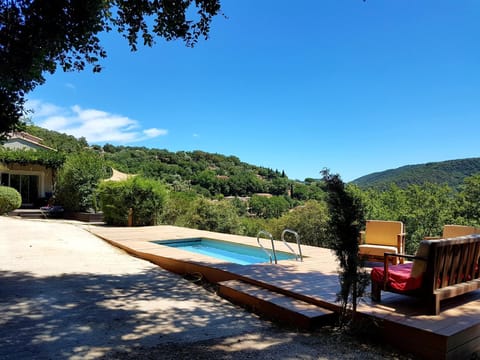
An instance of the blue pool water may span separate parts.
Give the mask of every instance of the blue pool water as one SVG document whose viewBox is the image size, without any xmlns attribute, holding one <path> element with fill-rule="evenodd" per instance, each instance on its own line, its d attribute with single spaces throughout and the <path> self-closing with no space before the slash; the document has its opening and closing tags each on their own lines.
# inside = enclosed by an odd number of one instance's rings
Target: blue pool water
<svg viewBox="0 0 480 360">
<path fill-rule="evenodd" d="M 245 265 L 269 262 L 269 258 L 265 252 L 259 247 L 255 247 L 234 243 L 202 238 L 191 238 L 193 239 L 169 240 L 154 241 L 154 243 L 171 247 L 179 248 L 191 252 L 205 255 L 236 264 Z M 277 260 L 296 259 L 293 254 L 277 251 Z"/>
</svg>

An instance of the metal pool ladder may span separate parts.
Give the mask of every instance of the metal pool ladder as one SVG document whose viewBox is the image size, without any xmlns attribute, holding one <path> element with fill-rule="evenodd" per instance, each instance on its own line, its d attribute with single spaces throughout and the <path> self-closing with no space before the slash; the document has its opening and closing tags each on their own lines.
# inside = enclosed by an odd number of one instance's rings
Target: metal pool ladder
<svg viewBox="0 0 480 360">
<path fill-rule="evenodd" d="M 272 262 L 272 254 L 273 252 L 273 255 L 274 263 L 277 264 L 277 259 L 274 244 L 273 240 L 273 236 L 268 232 L 264 230 L 262 230 L 257 233 L 257 242 L 260 247 L 267 255 L 269 258 L 271 264 Z M 272 252 L 271 254 L 261 243 L 260 240 L 260 235 L 264 235 L 268 237 L 270 239 L 272 248 Z"/>
<path fill-rule="evenodd" d="M 285 245 L 295 256 L 296 261 L 304 262 L 303 261 L 303 257 L 301 249 L 300 241 L 300 237 L 298 233 L 295 231 L 288 229 L 283 230 L 283 231 L 281 235 L 281 239 Z M 295 237 L 298 248 L 298 255 L 297 253 L 288 243 L 285 239 L 285 234 L 287 234 L 288 233 L 293 234 Z"/>
<path fill-rule="evenodd" d="M 286 229 L 282 231 L 281 239 L 285 245 L 290 251 L 291 253 L 295 255 L 295 260 L 302 262 L 303 260 L 303 256 L 301 251 L 300 238 L 299 234 L 291 229 Z M 267 255 L 269 257 L 270 263 L 275 262 L 273 263 L 277 264 L 277 257 L 272 234 L 264 230 L 260 230 L 257 235 L 257 242 L 260 247 Z M 298 248 L 298 254 L 288 243 L 285 239 L 285 234 L 288 233 L 292 234 L 295 236 Z M 267 236 L 271 242 L 272 252 L 270 252 L 260 243 L 261 235 Z M 272 256 L 273 253 L 273 258 Z"/>
</svg>

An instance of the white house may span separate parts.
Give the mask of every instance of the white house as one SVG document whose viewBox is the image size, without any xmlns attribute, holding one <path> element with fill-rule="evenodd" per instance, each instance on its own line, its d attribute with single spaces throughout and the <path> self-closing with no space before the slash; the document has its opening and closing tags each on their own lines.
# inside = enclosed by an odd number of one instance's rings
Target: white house
<svg viewBox="0 0 480 360">
<path fill-rule="evenodd" d="M 22 206 L 26 207 L 36 205 L 39 199 L 50 197 L 53 191 L 54 183 L 54 169 L 43 165 L 35 164 L 8 162 L 0 160 L 0 181 L 1 185 L 9 186 L 18 190 L 22 197 Z M 35 151 L 41 149 L 49 151 L 56 151 L 56 150 L 42 144 L 42 139 L 25 132 L 16 132 L 8 135 L 7 140 L 1 146 L 8 149 L 15 150 L 26 150 Z"/>
</svg>

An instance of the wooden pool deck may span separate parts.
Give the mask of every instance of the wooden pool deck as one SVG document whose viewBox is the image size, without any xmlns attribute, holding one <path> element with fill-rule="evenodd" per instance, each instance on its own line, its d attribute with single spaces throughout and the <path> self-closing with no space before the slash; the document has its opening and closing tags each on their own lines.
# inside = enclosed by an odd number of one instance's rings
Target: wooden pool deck
<svg viewBox="0 0 480 360">
<path fill-rule="evenodd" d="M 121 228 L 97 226 L 88 226 L 88 230 L 94 234 L 134 255 L 153 262 L 166 269 L 181 274 L 200 274 L 208 280 L 217 283 L 230 280 L 239 280 L 281 293 L 331 311 L 339 311 L 339 305 L 336 301 L 336 295 L 339 289 L 336 258 L 329 249 L 307 246 L 302 246 L 302 251 L 305 257 L 303 262 L 284 260 L 276 264 L 236 265 L 206 256 L 152 243 L 156 240 L 169 240 L 201 237 L 257 246 L 256 238 L 210 232 L 171 226 L 163 226 L 132 228 Z M 382 293 L 382 303 L 373 303 L 367 295 L 358 309 L 363 316 L 374 319 L 384 341 L 402 350 L 424 359 L 468 359 L 473 353 L 480 352 L 480 291 L 477 291 L 442 302 L 440 315 L 426 315 L 426 309 L 420 300 L 390 293 Z M 276 250 L 286 250 L 282 242 L 276 242 Z"/>
</svg>

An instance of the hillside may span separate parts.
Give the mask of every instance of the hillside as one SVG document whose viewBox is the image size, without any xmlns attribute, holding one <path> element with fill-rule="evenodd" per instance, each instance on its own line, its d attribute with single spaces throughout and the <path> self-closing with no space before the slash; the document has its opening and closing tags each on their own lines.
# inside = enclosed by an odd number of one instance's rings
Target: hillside
<svg viewBox="0 0 480 360">
<path fill-rule="evenodd" d="M 465 159 L 461 159 L 413 165 L 409 165 L 398 168 L 370 174 L 361 177 L 351 182 L 362 188 L 371 188 L 383 189 L 393 183 L 402 188 L 412 184 L 420 185 L 428 182 L 439 184 L 446 184 L 453 188 L 456 188 L 463 183 L 465 178 L 480 172 L 480 158 L 469 158 Z"/>
<path fill-rule="evenodd" d="M 151 149 L 143 147 L 117 146 L 107 144 L 102 147 L 94 144 L 93 149 L 101 152 L 106 160 L 114 167 L 123 172 L 140 174 L 162 180 L 172 185 L 177 189 L 185 190 L 193 187 L 210 195 L 222 194 L 226 196 L 231 195 L 242 195 L 260 192 L 269 192 L 276 195 L 281 195 L 287 192 L 292 181 L 281 171 L 261 167 L 245 163 L 235 156 L 228 156 L 200 151 L 185 151 L 173 152 L 163 149 Z M 392 183 L 404 188 L 411 184 L 419 184 L 427 183 L 446 184 L 456 189 L 461 184 L 465 178 L 480 172 L 480 158 L 461 159 L 406 166 L 365 175 L 351 182 L 363 188 L 385 189 Z M 32 134 L 43 138 L 46 145 L 67 153 L 76 152 L 89 146 L 84 138 L 77 139 L 72 136 L 34 126 L 28 126 L 27 131 Z M 306 191 L 303 184 L 295 183 L 297 193 Z M 319 180 L 310 179 L 312 184 L 317 184 Z M 304 185 L 308 188 L 310 180 Z"/>
<path fill-rule="evenodd" d="M 85 138 L 78 139 L 73 136 L 45 129 L 38 126 L 33 125 L 29 125 L 25 128 L 27 132 L 42 139 L 43 139 L 43 144 L 50 147 L 62 152 L 68 153 L 80 151 L 86 147 L 88 147 L 88 144 Z"/>
<path fill-rule="evenodd" d="M 143 147 L 105 145 L 103 146 L 93 145 L 89 147 L 100 153 L 109 165 L 123 172 L 133 174 L 141 174 L 147 177 L 161 180 L 171 185 L 177 190 L 193 190 L 208 195 L 241 196 L 267 192 L 274 195 L 285 195 L 289 188 L 289 180 L 284 172 L 254 165 L 243 162 L 236 156 L 228 156 L 200 151 L 184 151 L 172 152 L 165 149 L 154 149 Z M 44 139 L 44 144 L 66 153 L 75 153 L 89 146 L 84 138 L 77 139 L 72 136 L 41 128 L 37 126 L 27 126 L 27 132 Z"/>
</svg>

